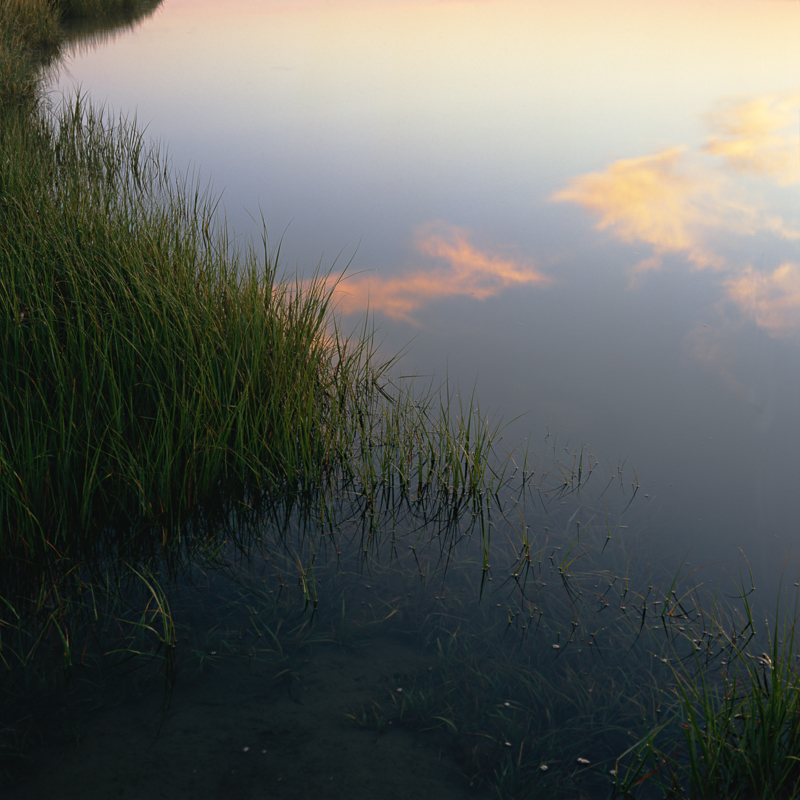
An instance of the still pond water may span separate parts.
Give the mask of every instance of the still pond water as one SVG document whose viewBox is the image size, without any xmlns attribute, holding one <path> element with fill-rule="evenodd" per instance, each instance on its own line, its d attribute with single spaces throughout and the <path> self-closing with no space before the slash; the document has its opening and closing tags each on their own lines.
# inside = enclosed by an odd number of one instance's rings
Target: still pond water
<svg viewBox="0 0 800 800">
<path fill-rule="evenodd" d="M 351 266 L 336 295 L 343 327 L 355 329 L 370 309 L 387 355 L 407 346 L 398 371 L 449 382 L 507 420 L 502 445 L 526 442 L 565 458 L 584 447 L 613 474 L 623 462 L 627 486 L 638 481 L 636 503 L 615 497 L 613 514 L 632 513 L 630 556 L 670 564 L 719 562 L 736 573 L 745 552 L 758 586 L 775 587 L 783 571 L 797 581 L 800 516 L 800 3 L 775 0 L 536 0 L 455 1 L 367 0 L 165 0 L 148 18 L 111 36 L 77 39 L 50 86 L 55 95 L 79 88 L 111 110 L 133 116 L 168 147 L 174 166 L 213 182 L 231 226 L 242 236 L 259 235 L 262 220 L 289 270 Z M 127 707 L 124 734 L 113 711 L 87 725 L 85 743 L 60 759 L 70 778 L 62 796 L 106 796 L 110 785 L 123 796 L 351 797 L 468 796 L 477 791 L 516 797 L 501 759 L 470 787 L 492 756 L 424 737 L 443 735 L 440 722 L 421 734 L 383 727 L 377 711 L 426 670 L 442 677 L 456 663 L 393 633 L 378 647 L 327 650 L 296 669 L 286 686 L 225 667 L 176 688 L 169 719 L 155 745 L 145 700 Z M 563 779 L 550 787 L 555 794 L 605 796 L 608 788 Z M 425 602 L 437 609 L 439 584 L 404 616 L 424 640 Z M 341 589 L 341 619 L 347 602 L 361 605 L 364 582 Z M 506 742 L 520 765 L 534 736 Z M 376 718 L 347 726 L 341 720 L 363 706 Z M 110 755 L 102 733 L 114 730 L 119 753 Z M 124 753 L 145 753 L 138 769 Z M 371 695 L 365 681 L 384 679 Z"/>
</svg>

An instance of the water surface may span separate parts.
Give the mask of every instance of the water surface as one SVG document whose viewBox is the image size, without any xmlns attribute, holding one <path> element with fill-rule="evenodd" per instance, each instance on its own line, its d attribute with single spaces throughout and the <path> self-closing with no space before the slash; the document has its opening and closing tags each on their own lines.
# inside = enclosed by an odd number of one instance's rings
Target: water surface
<svg viewBox="0 0 800 800">
<path fill-rule="evenodd" d="M 736 573 L 744 551 L 761 586 L 773 591 L 785 568 L 791 584 L 797 579 L 800 361 L 800 4 L 775 0 L 662 0 L 441 2 L 332 0 L 204 2 L 165 0 L 151 17 L 113 37 L 75 44 L 51 87 L 56 94 L 80 86 L 95 101 L 148 125 L 148 134 L 167 143 L 175 166 L 214 182 L 229 222 L 244 237 L 260 234 L 262 219 L 288 270 L 349 269 L 336 292 L 342 327 L 355 329 L 370 309 L 386 354 L 408 346 L 397 372 L 448 381 L 509 421 L 502 446 L 530 442 L 532 461 L 589 450 L 612 476 L 624 462 L 626 480 L 640 485 L 635 506 L 614 500 L 615 542 L 623 540 L 611 572 L 631 562 L 718 562 Z M 386 659 L 411 657 L 395 643 L 377 653 L 386 693 L 397 689 Z M 583 500 L 571 498 L 566 508 L 538 526 L 568 531 Z M 334 671 L 336 656 L 326 653 L 320 669 Z M 424 658 L 398 675 L 428 669 Z M 250 741 L 225 743 L 232 756 Z M 347 670 L 368 670 L 355 659 Z"/>
<path fill-rule="evenodd" d="M 113 110 L 134 116 L 167 144 L 177 168 L 190 165 L 221 192 L 228 219 L 242 235 L 259 231 L 261 215 L 290 269 L 351 265 L 339 292 L 343 326 L 356 326 L 369 305 L 389 353 L 411 342 L 404 370 L 450 380 L 511 421 L 506 441 L 541 437 L 546 427 L 613 460 L 627 455 L 658 512 L 653 544 L 681 554 L 693 546 L 696 559 L 735 558 L 739 546 L 772 576 L 795 540 L 800 338 L 800 88 L 797 43 L 800 9 L 796 3 L 759 0 L 728 2 L 412 2 L 195 2 L 166 0 L 149 20 L 96 47 L 76 46 L 52 88 L 69 91 L 77 85 Z"/>
</svg>

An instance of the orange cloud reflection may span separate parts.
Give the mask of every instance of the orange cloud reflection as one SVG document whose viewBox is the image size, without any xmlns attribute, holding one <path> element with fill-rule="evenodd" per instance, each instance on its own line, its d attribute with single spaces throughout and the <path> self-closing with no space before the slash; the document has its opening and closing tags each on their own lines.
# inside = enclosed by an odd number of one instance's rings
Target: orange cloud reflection
<svg viewBox="0 0 800 800">
<path fill-rule="evenodd" d="M 800 241 L 800 232 L 766 207 L 763 197 L 747 195 L 747 186 L 730 173 L 755 175 L 774 185 L 784 186 L 800 182 L 800 160 L 796 128 L 800 107 L 800 91 L 760 96 L 731 104 L 708 116 L 712 132 L 698 152 L 692 153 L 684 147 L 672 147 L 651 155 L 613 162 L 602 171 L 576 176 L 550 200 L 577 203 L 597 218 L 596 229 L 609 231 L 620 242 L 649 244 L 653 254 L 636 264 L 635 273 L 661 267 L 665 253 L 682 254 L 695 268 L 712 268 L 727 274 L 722 283 L 727 298 L 752 317 L 756 324 L 777 336 L 800 335 L 800 263 L 786 262 L 771 272 L 759 272 L 737 260 L 732 242 L 760 233 L 791 241 Z"/>
<path fill-rule="evenodd" d="M 766 329 L 773 335 L 783 337 L 800 334 L 800 263 L 785 262 L 770 273 L 757 272 L 750 266 L 726 283 L 728 297 L 745 311 L 751 315 L 758 326 Z"/>
<path fill-rule="evenodd" d="M 721 217 L 711 208 L 723 203 L 718 183 L 710 176 L 693 175 L 686 167 L 683 148 L 673 147 L 653 155 L 615 161 L 603 172 L 590 173 L 570 179 L 568 187 L 551 195 L 553 201 L 577 203 L 599 217 L 596 229 L 611 231 L 615 237 L 625 242 L 646 242 L 654 248 L 655 256 L 639 263 L 638 270 L 655 268 L 661 265 L 661 255 L 668 252 L 686 252 L 689 259 L 697 268 L 722 267 L 722 260 L 702 244 L 699 233 L 705 228 L 721 226 Z"/>
<path fill-rule="evenodd" d="M 362 274 L 347 278 L 338 284 L 336 300 L 338 309 L 344 313 L 362 313 L 368 307 L 379 310 L 391 317 L 411 321 L 413 313 L 423 305 L 433 300 L 456 296 L 473 296 L 477 299 L 486 299 L 512 286 L 529 285 L 545 285 L 551 282 L 550 278 L 527 263 L 476 248 L 470 241 L 468 230 L 443 223 L 428 224 L 417 231 L 414 244 L 417 251 L 433 261 L 429 268 L 411 270 L 403 274 L 386 278 L 373 274 Z"/>
<path fill-rule="evenodd" d="M 766 95 L 732 105 L 709 116 L 712 130 L 705 147 L 706 152 L 725 159 L 729 167 L 739 172 L 769 176 L 782 186 L 800 182 L 800 154 L 798 150 L 797 135 L 798 112 L 800 108 L 800 94 Z"/>
</svg>

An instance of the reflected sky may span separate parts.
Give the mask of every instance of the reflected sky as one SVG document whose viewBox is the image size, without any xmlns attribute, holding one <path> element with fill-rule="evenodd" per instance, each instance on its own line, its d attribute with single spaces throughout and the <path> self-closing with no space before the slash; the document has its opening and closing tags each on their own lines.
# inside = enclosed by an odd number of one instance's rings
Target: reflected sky
<svg viewBox="0 0 800 800">
<path fill-rule="evenodd" d="M 587 442 L 603 457 L 629 456 L 649 497 L 652 539 L 674 554 L 693 547 L 697 558 L 728 557 L 740 545 L 763 567 L 778 567 L 800 532 L 795 511 L 800 424 L 800 3 L 778 0 L 369 0 L 166 0 L 148 20 L 93 49 L 76 46 L 53 85 L 55 92 L 79 86 L 110 108 L 136 116 L 152 136 L 168 143 L 174 165 L 213 182 L 232 226 L 244 236 L 256 234 L 262 215 L 272 241 L 281 240 L 286 267 L 303 271 L 351 262 L 335 296 L 343 324 L 355 328 L 369 307 L 387 353 L 411 344 L 398 367 L 404 372 L 450 379 L 511 421 L 506 443 L 552 430 L 566 442 Z"/>
<path fill-rule="evenodd" d="M 367 273 L 348 275 L 343 282 L 333 275 L 329 282 L 336 285 L 336 307 L 339 312 L 363 315 L 366 308 L 381 312 L 392 318 L 413 321 L 413 313 L 425 304 L 439 299 L 461 295 L 483 300 L 515 287 L 532 286 L 545 286 L 552 283 L 553 278 L 535 269 L 533 265 L 504 255 L 500 252 L 481 249 L 472 244 L 468 230 L 444 223 L 430 223 L 419 228 L 414 234 L 414 249 L 419 255 L 421 263 L 417 268 L 401 270 L 391 277 L 372 277 Z"/>
</svg>

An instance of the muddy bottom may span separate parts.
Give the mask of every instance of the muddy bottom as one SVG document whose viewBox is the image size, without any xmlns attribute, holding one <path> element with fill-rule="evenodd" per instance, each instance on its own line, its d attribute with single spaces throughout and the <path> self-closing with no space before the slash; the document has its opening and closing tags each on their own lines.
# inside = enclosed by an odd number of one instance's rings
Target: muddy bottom
<svg viewBox="0 0 800 800">
<path fill-rule="evenodd" d="M 432 797 L 443 800 L 476 796 L 448 754 L 446 737 L 436 732 L 413 733 L 388 724 L 381 734 L 360 727 L 346 715 L 361 709 L 381 691 L 387 695 L 386 678 L 399 679 L 421 668 L 419 650 L 394 641 L 382 642 L 352 650 L 333 645 L 318 645 L 282 675 L 272 667 L 255 667 L 238 658 L 207 665 L 199 676 L 179 678 L 165 709 L 163 684 L 152 683 L 134 698 L 106 700 L 98 709 L 60 707 L 52 713 L 48 732 L 30 752 L 35 764 L 5 795 L 14 800 L 90 800 L 104 798 L 274 798 L 346 797 L 351 799 Z"/>
</svg>

